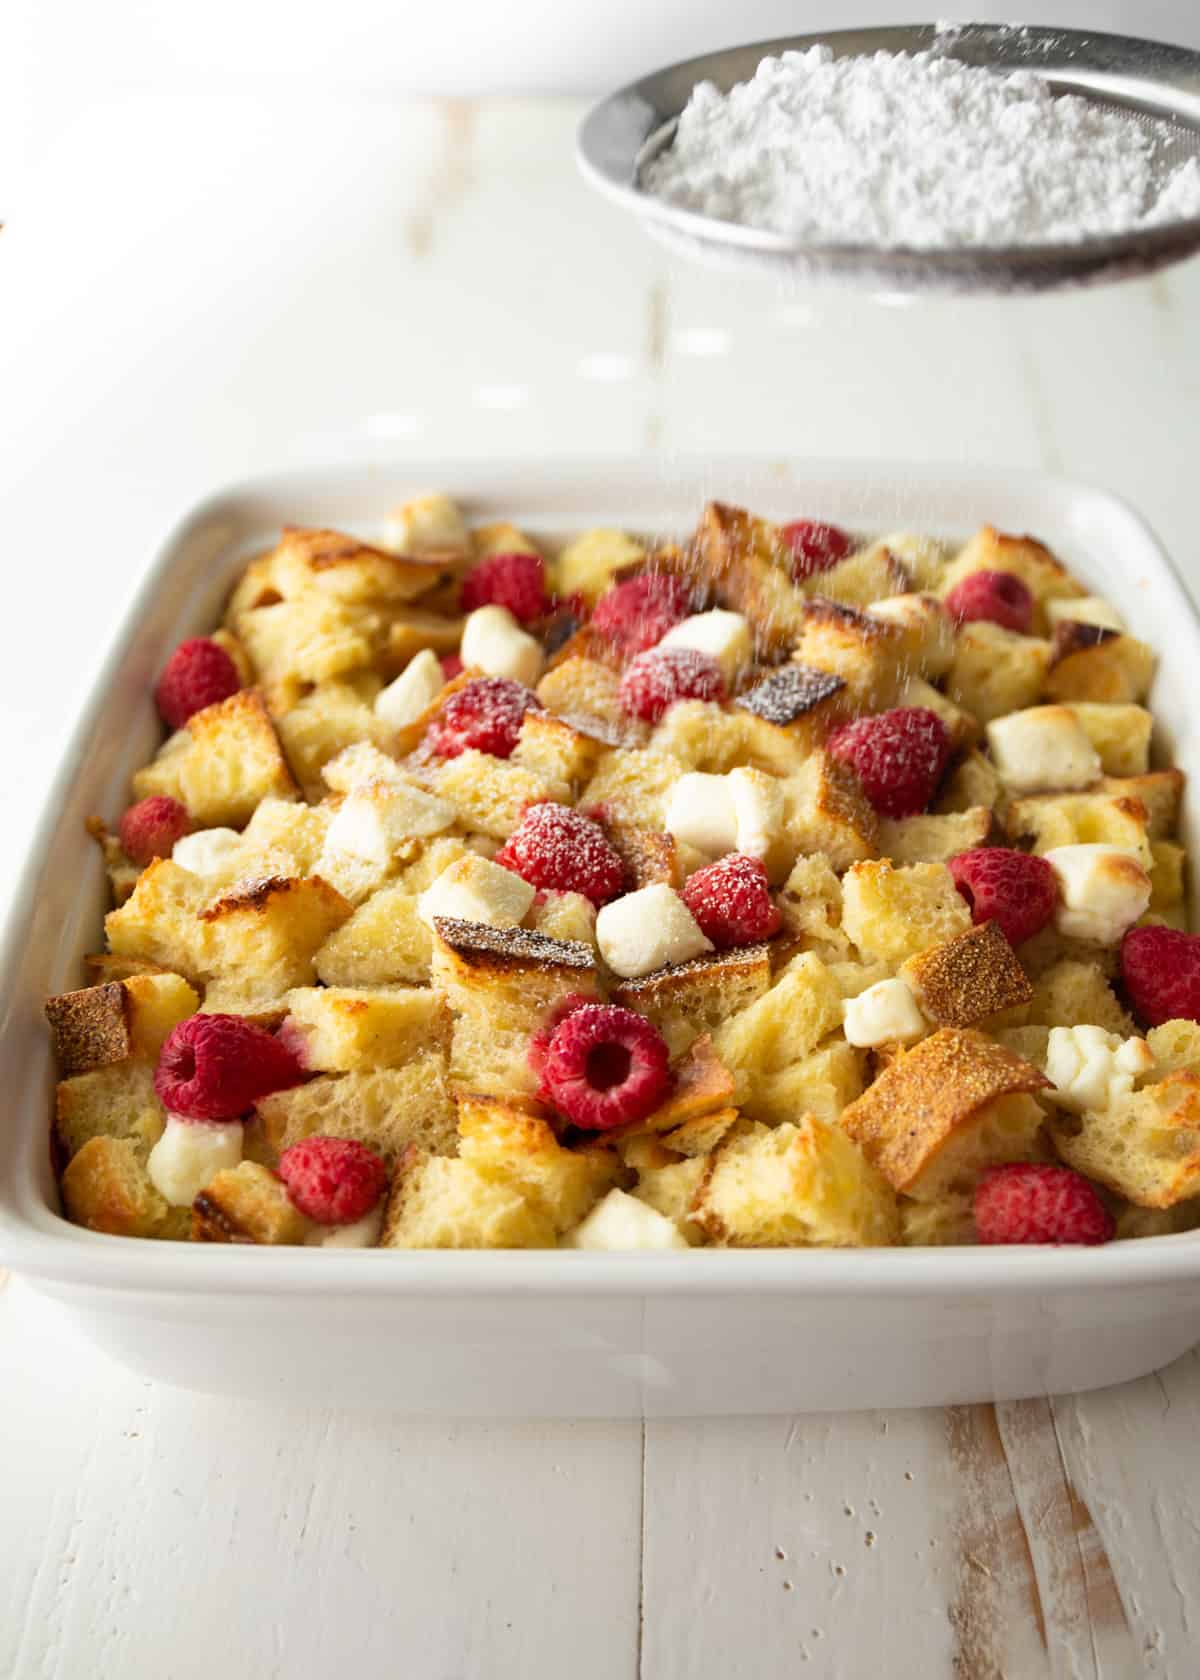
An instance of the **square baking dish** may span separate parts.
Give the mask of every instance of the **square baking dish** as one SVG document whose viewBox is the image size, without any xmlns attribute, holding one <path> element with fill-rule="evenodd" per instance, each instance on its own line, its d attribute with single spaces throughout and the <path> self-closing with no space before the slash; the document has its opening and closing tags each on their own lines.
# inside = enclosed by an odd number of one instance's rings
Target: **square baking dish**
<svg viewBox="0 0 1200 1680">
<path fill-rule="evenodd" d="M 700 1250 L 682 1253 L 339 1251 L 151 1243 L 87 1232 L 60 1217 L 47 1140 L 54 1076 L 43 998 L 79 983 L 81 955 L 99 948 L 106 884 L 84 819 L 124 808 L 131 772 L 150 756 L 161 734 L 150 691 L 163 658 L 181 637 L 211 628 L 238 567 L 286 522 L 347 527 L 371 536 L 389 504 L 423 486 L 450 491 L 478 521 L 504 518 L 553 540 L 595 523 L 678 536 L 692 529 L 704 499 L 715 495 L 781 519 L 811 512 L 872 533 L 907 527 L 961 537 L 983 522 L 1040 535 L 1093 589 L 1112 598 L 1161 659 L 1153 694 L 1157 749 L 1188 773 L 1186 840 L 1192 838 L 1200 746 L 1187 714 L 1200 658 L 1200 626 L 1168 559 L 1140 519 L 1111 494 L 1025 473 L 880 463 L 808 463 L 736 459 L 659 463 L 617 458 L 550 462 L 429 460 L 365 464 L 255 481 L 221 492 L 192 512 L 163 545 L 105 668 L 47 803 L 0 950 L 0 1081 L 10 1097 L 0 1144 L 0 1262 L 16 1269 L 110 1354 L 155 1381 L 216 1392 L 443 1415 L 694 1415 L 941 1404 L 1081 1390 L 1141 1376 L 1200 1341 L 1200 1232 L 1085 1249 Z"/>
</svg>

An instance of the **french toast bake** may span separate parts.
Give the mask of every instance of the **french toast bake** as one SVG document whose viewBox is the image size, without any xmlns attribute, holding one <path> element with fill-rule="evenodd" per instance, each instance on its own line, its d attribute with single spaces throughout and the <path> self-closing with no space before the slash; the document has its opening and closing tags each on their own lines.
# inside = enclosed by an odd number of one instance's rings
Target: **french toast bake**
<svg viewBox="0 0 1200 1680">
<path fill-rule="evenodd" d="M 429 493 L 396 509 L 378 546 L 333 531 L 289 528 L 237 578 L 220 628 L 175 649 L 154 691 L 168 734 L 114 830 L 92 821 L 113 891 L 104 951 L 86 959 L 88 984 L 46 1003 L 60 1073 L 51 1138 L 67 1217 L 98 1232 L 204 1242 L 365 1247 L 648 1249 L 1100 1242 L 1200 1226 L 1200 939 L 1186 932 L 1186 856 L 1178 834 L 1183 774 L 1151 757 L 1153 652 L 1040 542 L 984 526 L 961 547 L 907 532 L 864 541 L 813 519 L 778 525 L 714 501 L 682 544 L 602 529 L 550 546 L 505 523 L 472 527 L 449 497 Z"/>
</svg>

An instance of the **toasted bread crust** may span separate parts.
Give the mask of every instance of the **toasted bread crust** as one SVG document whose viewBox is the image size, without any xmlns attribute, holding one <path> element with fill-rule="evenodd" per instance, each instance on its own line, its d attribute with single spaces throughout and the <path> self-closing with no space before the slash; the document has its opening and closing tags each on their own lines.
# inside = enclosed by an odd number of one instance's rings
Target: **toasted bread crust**
<svg viewBox="0 0 1200 1680">
<path fill-rule="evenodd" d="M 435 933 L 462 967 L 502 973 L 572 969 L 582 973 L 595 969 L 595 952 L 581 941 L 560 941 L 521 927 L 503 929 L 455 918 L 433 917 Z"/>
<path fill-rule="evenodd" d="M 939 1026 L 966 1028 L 1004 1010 L 1029 1003 L 1034 996 L 1034 987 L 995 921 L 986 923 L 906 960 L 900 973 L 912 988 L 924 1013 Z"/>
</svg>

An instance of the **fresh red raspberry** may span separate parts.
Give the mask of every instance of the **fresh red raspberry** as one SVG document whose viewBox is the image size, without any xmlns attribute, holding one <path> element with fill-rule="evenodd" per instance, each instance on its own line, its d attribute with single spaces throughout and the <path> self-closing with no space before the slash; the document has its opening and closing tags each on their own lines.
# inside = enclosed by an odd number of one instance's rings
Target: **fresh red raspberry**
<svg viewBox="0 0 1200 1680">
<path fill-rule="evenodd" d="M 725 697 L 725 687 L 721 669 L 716 660 L 696 649 L 685 647 L 656 647 L 638 655 L 626 669 L 620 682 L 619 699 L 624 710 L 648 722 L 656 722 L 675 702 L 687 699 L 718 701 Z"/>
<path fill-rule="evenodd" d="M 463 660 L 457 653 L 441 657 L 440 663 L 444 680 L 448 682 L 460 674 L 464 668 Z"/>
<path fill-rule="evenodd" d="M 186 640 L 177 647 L 161 673 L 155 691 L 156 702 L 163 718 L 172 729 L 180 729 L 193 714 L 230 696 L 241 688 L 241 680 L 231 656 L 213 640 L 203 637 Z"/>
<path fill-rule="evenodd" d="M 1051 865 L 1043 857 L 1001 847 L 984 847 L 957 854 L 947 861 L 957 889 L 969 905 L 975 925 L 994 920 L 1010 944 L 1015 947 L 1039 932 L 1053 918 L 1059 897 L 1057 878 Z"/>
<path fill-rule="evenodd" d="M 589 1004 L 572 1012 L 554 1031 L 545 1057 L 544 1082 L 552 1103 L 570 1121 L 584 1130 L 605 1131 L 643 1118 L 659 1105 L 670 1085 L 669 1054 L 665 1041 L 648 1020 L 631 1010 L 609 1005 Z"/>
<path fill-rule="evenodd" d="M 794 580 L 799 581 L 830 569 L 851 552 L 854 546 L 852 538 L 842 529 L 826 523 L 804 519 L 800 519 L 785 525 L 781 533 L 792 554 Z"/>
<path fill-rule="evenodd" d="M 1122 978 L 1135 1014 L 1149 1028 L 1169 1020 L 1182 1019 L 1200 1022 L 1200 936 L 1161 926 L 1133 927 L 1125 934 L 1121 949 Z"/>
<path fill-rule="evenodd" d="M 943 721 L 927 707 L 897 708 L 840 726 L 828 739 L 827 751 L 856 770 L 869 801 L 880 814 L 889 818 L 902 818 L 925 810 L 939 785 L 950 754 L 950 739 Z"/>
<path fill-rule="evenodd" d="M 427 740 L 433 752 L 445 758 L 454 758 L 470 748 L 502 758 L 510 756 L 517 743 L 523 718 L 527 710 L 543 708 L 534 692 L 507 678 L 485 677 L 470 681 L 450 696 L 428 731 Z"/>
<path fill-rule="evenodd" d="M 781 924 L 780 912 L 771 899 L 766 869 L 759 860 L 744 854 L 731 853 L 691 874 L 681 891 L 681 897 L 706 937 L 720 949 L 760 942 L 774 936 Z"/>
<path fill-rule="evenodd" d="M 460 601 L 463 612 L 470 612 L 484 605 L 494 604 L 507 608 L 519 622 L 527 623 L 540 617 L 547 611 L 548 603 L 545 587 L 544 564 L 541 555 L 517 552 L 492 554 L 481 561 L 468 573 L 462 585 Z"/>
<path fill-rule="evenodd" d="M 669 574 L 647 572 L 619 584 L 608 590 L 597 603 L 591 621 L 595 630 L 612 641 L 624 655 L 632 656 L 654 646 L 671 627 L 687 616 L 689 608 L 689 589 L 683 580 Z"/>
<path fill-rule="evenodd" d="M 531 1036 L 527 1054 L 527 1063 L 539 1082 L 539 1096 L 546 1100 L 551 1097 L 545 1081 L 546 1060 L 550 1045 L 558 1027 L 567 1017 L 582 1008 L 594 1006 L 596 1001 L 594 997 L 585 994 L 571 993 L 557 1003 L 552 1010 L 544 1025 Z"/>
<path fill-rule="evenodd" d="M 319 1224 L 332 1226 L 350 1224 L 364 1217 L 376 1206 L 387 1188 L 387 1165 L 375 1152 L 356 1140 L 314 1134 L 282 1151 L 277 1169 L 294 1205 L 306 1216 Z"/>
<path fill-rule="evenodd" d="M 623 890 L 625 875 L 623 863 L 597 823 L 570 807 L 546 802 L 527 807 L 518 826 L 493 861 L 517 874 L 536 887 L 583 894 L 598 908 Z"/>
<path fill-rule="evenodd" d="M 122 849 L 133 862 L 145 866 L 155 859 L 169 857 L 176 840 L 189 833 L 192 826 L 185 805 L 168 796 L 152 796 L 128 808 L 120 818 L 119 838 Z"/>
<path fill-rule="evenodd" d="M 293 1054 L 270 1033 L 237 1015 L 196 1013 L 173 1028 L 161 1048 L 154 1081 L 155 1089 L 165 1108 L 182 1118 L 211 1121 L 239 1118 L 268 1093 L 298 1085 L 305 1077 Z"/>
<path fill-rule="evenodd" d="M 965 576 L 944 598 L 943 607 L 960 623 L 970 621 L 990 621 L 1012 631 L 1028 634 L 1032 629 L 1034 604 L 1033 596 L 1024 581 L 1014 574 L 1002 571 L 980 570 Z"/>
<path fill-rule="evenodd" d="M 1018 1163 L 992 1168 L 982 1176 L 974 1195 L 974 1215 L 977 1234 L 981 1244 L 1099 1244 L 1112 1240 L 1116 1224 L 1091 1181 L 1068 1168 L 1055 1165 Z"/>
</svg>

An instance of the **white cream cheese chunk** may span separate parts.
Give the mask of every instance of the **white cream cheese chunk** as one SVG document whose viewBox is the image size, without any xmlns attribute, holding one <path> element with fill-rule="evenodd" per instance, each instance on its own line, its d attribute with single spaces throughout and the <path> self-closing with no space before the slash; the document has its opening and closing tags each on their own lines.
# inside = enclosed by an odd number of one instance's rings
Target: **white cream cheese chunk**
<svg viewBox="0 0 1200 1680">
<path fill-rule="evenodd" d="M 581 1223 L 561 1239 L 560 1247 L 598 1251 L 613 1251 L 687 1249 L 689 1245 L 674 1222 L 637 1198 L 619 1189 L 613 1189 L 597 1204 Z"/>
<path fill-rule="evenodd" d="M 659 647 L 685 647 L 694 649 L 715 659 L 728 686 L 737 674 L 753 658 L 753 643 L 748 621 L 742 614 L 724 609 L 714 609 L 684 619 L 667 631 L 659 643 Z"/>
<path fill-rule="evenodd" d="M 242 836 L 232 828 L 218 827 L 198 831 L 183 836 L 174 843 L 171 859 L 182 868 L 195 875 L 205 877 L 219 874 L 229 863 L 232 855 L 241 843 Z"/>
<path fill-rule="evenodd" d="M 171 1206 L 189 1207 L 198 1193 L 208 1185 L 219 1171 L 236 1166 L 242 1159 L 244 1129 L 242 1123 L 234 1121 L 208 1122 L 187 1119 L 168 1112 L 163 1133 L 150 1152 L 147 1162 L 148 1175 L 153 1185 Z"/>
<path fill-rule="evenodd" d="M 732 802 L 735 821 L 735 851 L 765 862 L 777 844 L 785 823 L 785 798 L 782 785 L 778 778 L 753 768 L 739 767 L 729 772 L 726 778 Z"/>
<path fill-rule="evenodd" d="M 480 856 L 471 855 L 459 859 L 447 866 L 418 898 L 417 911 L 421 920 L 432 929 L 434 917 L 452 918 L 481 923 L 498 928 L 516 927 L 521 923 L 533 903 L 535 888 L 515 873 Z"/>
<path fill-rule="evenodd" d="M 699 772 L 687 772 L 675 781 L 668 797 L 664 818 L 664 829 L 679 841 L 705 854 L 711 860 L 737 848 L 738 823 L 732 788 L 728 776 Z"/>
<path fill-rule="evenodd" d="M 543 648 L 534 637 L 522 629 L 515 617 L 507 608 L 497 605 L 487 605 L 474 610 L 466 620 L 461 641 L 460 654 L 465 666 L 483 671 L 486 675 L 511 679 L 531 688 L 540 678 L 544 663 Z"/>
<path fill-rule="evenodd" d="M 1044 1071 L 1056 1088 L 1056 1100 L 1060 1106 L 1077 1112 L 1105 1110 L 1132 1091 L 1137 1077 L 1150 1071 L 1154 1065 L 1154 1056 L 1144 1039 L 1133 1037 L 1124 1039 L 1095 1025 L 1079 1025 L 1072 1027 L 1055 1027 L 1050 1030 Z"/>
<path fill-rule="evenodd" d="M 599 949 L 610 970 L 623 978 L 636 978 L 707 953 L 714 949 L 677 893 L 662 882 L 628 894 L 600 908 L 595 931 Z"/>
<path fill-rule="evenodd" d="M 1109 944 L 1114 943 L 1146 912 L 1151 896 L 1150 876 L 1134 852 L 1111 844 L 1093 843 L 1054 848 L 1044 854 L 1059 880 L 1060 900 L 1055 916 L 1055 928 L 1065 936 Z"/>
<path fill-rule="evenodd" d="M 1067 706 L 1040 706 L 1012 713 L 989 722 L 986 731 L 992 762 L 1007 788 L 1018 793 L 1079 790 L 1098 780 L 1102 771 L 1100 756 L 1076 716 Z"/>
<path fill-rule="evenodd" d="M 440 661 L 431 649 L 426 648 L 417 653 L 394 680 L 379 692 L 374 701 L 374 712 L 388 727 L 399 730 L 413 723 L 430 705 L 445 685 Z"/>
<path fill-rule="evenodd" d="M 468 532 L 462 515 L 456 503 L 444 493 L 426 493 L 390 511 L 385 520 L 385 544 L 391 550 L 401 554 L 418 556 L 425 552 L 443 550 L 466 550 L 469 544 Z"/>
<path fill-rule="evenodd" d="M 335 814 L 328 829 L 323 850 L 329 854 L 344 853 L 385 868 L 398 847 L 407 840 L 428 837 L 449 828 L 457 818 L 453 805 L 411 784 L 374 782 L 352 788 Z"/>
<path fill-rule="evenodd" d="M 897 977 L 880 980 L 844 1003 L 844 1032 L 847 1042 L 853 1046 L 867 1048 L 890 1042 L 903 1042 L 920 1037 L 927 1029 L 927 1024 L 911 990 L 904 980 Z"/>
<path fill-rule="evenodd" d="M 381 1198 L 377 1206 L 357 1221 L 336 1226 L 314 1225 L 305 1238 L 306 1245 L 339 1248 L 369 1248 L 377 1246 L 382 1229 L 384 1213 L 384 1202 Z"/>
</svg>

